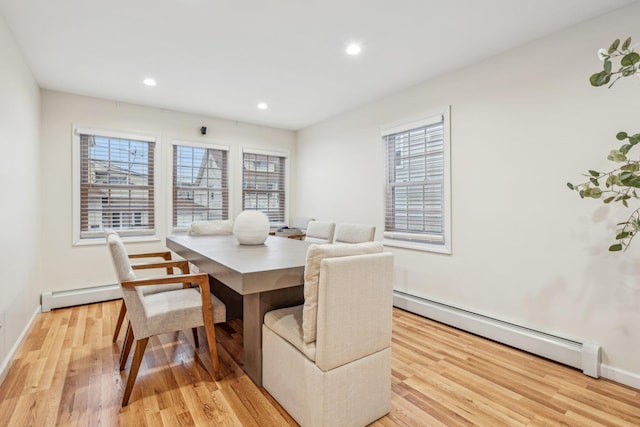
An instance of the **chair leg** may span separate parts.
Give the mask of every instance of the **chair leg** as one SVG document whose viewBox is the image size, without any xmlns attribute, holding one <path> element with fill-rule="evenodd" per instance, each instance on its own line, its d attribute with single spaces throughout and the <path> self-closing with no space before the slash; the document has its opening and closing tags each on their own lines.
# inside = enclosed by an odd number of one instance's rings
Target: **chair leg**
<svg viewBox="0 0 640 427">
<path fill-rule="evenodd" d="M 148 337 L 136 341 L 136 346 L 133 358 L 132 363 L 124 393 L 122 403 L 123 407 L 128 405 L 129 400 L 132 390 L 134 383 L 136 379 L 141 362 L 143 358 L 144 354 L 149 338 Z"/>
<path fill-rule="evenodd" d="M 194 340 L 194 344 L 197 349 L 199 346 L 199 340 L 197 330 L 197 328 L 192 328 L 192 331 Z"/>
<path fill-rule="evenodd" d="M 216 381 L 220 379 L 220 372 L 218 355 L 216 342 L 215 331 L 215 326 L 212 317 L 209 322 L 205 321 L 205 326 L 204 324 L 208 345 L 209 347 L 211 360 L 213 368 L 213 376 Z"/>
<path fill-rule="evenodd" d="M 132 330 L 131 324 L 129 321 L 127 328 L 125 339 L 121 353 L 120 362 L 120 369 L 121 371 L 125 369 L 126 364 L 130 351 L 134 338 Z"/>
<path fill-rule="evenodd" d="M 113 341 L 111 342 L 116 342 L 119 335 L 122 324 L 127 310 L 123 300 L 115 328 L 115 331 L 113 337 Z"/>
</svg>

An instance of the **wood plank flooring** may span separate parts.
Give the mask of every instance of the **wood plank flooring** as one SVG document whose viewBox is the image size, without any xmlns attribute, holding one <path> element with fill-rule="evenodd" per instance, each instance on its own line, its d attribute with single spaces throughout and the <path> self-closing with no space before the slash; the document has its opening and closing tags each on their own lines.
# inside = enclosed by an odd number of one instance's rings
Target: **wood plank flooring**
<svg viewBox="0 0 640 427">
<path fill-rule="evenodd" d="M 237 320 L 217 327 L 222 381 L 212 381 L 203 365 L 210 366 L 202 330 L 201 349 L 194 349 L 190 332 L 164 335 L 150 340 L 128 408 L 119 407 L 127 374 L 119 372 L 118 365 L 121 342 L 113 345 L 110 340 L 121 302 L 114 301 L 59 310 L 39 315 L 18 353 L 0 389 L 0 426 L 296 426 L 295 422 L 264 389 L 256 387 L 241 369 L 242 349 L 241 322 Z M 592 379 L 575 370 L 399 310 L 395 309 L 392 348 L 392 412 L 372 425 L 377 426 L 554 426 L 640 426 L 640 391 L 603 379 Z"/>
</svg>

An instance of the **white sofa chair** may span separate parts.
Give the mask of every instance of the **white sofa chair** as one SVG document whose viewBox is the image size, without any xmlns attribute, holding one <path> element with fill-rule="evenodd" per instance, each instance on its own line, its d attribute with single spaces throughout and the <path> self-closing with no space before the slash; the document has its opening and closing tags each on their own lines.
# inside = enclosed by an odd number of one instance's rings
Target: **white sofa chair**
<svg viewBox="0 0 640 427">
<path fill-rule="evenodd" d="M 312 243 L 321 244 L 332 243 L 335 228 L 335 224 L 330 222 L 322 221 L 311 221 L 308 225 L 306 232 L 305 241 L 308 241 Z"/>
<path fill-rule="evenodd" d="M 373 241 L 375 237 L 375 233 L 376 227 L 374 226 L 359 224 L 340 223 L 336 225 L 333 239 L 333 243 L 359 243 Z"/>
<path fill-rule="evenodd" d="M 387 414 L 391 406 L 391 348 L 393 268 L 393 254 L 383 253 L 380 241 L 357 244 L 311 245 L 308 250 L 305 271 L 305 301 L 303 305 L 275 310 L 265 314 L 263 329 L 263 386 L 302 427 L 327 426 L 364 426 Z"/>
</svg>

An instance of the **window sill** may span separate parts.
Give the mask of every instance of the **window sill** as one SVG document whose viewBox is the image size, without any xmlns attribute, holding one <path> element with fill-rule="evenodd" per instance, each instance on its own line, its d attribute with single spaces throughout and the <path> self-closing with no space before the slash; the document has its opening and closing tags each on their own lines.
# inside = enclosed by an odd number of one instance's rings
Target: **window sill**
<svg viewBox="0 0 640 427">
<path fill-rule="evenodd" d="M 146 236 L 121 236 L 122 241 L 126 243 L 149 242 L 160 242 L 161 240 L 158 236 L 152 235 Z M 105 245 L 107 240 L 103 237 L 97 237 L 95 238 L 86 238 L 78 240 L 73 243 L 73 246 L 86 246 Z"/>
<path fill-rule="evenodd" d="M 445 254 L 451 254 L 451 249 L 444 245 L 430 243 L 426 242 L 422 243 L 396 240 L 388 239 L 383 239 L 382 244 L 386 246 L 408 249 L 430 252 Z"/>
</svg>

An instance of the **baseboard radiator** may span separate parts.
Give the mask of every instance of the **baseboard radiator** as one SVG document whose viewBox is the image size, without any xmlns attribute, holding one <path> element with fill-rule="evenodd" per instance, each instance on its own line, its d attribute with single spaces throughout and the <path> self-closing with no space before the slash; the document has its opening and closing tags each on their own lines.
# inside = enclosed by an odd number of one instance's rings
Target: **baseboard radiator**
<svg viewBox="0 0 640 427">
<path fill-rule="evenodd" d="M 48 312 L 53 309 L 93 303 L 107 301 L 122 298 L 122 293 L 118 284 L 108 285 L 86 288 L 62 291 L 54 292 L 44 292 L 41 297 L 42 312 Z"/>
<path fill-rule="evenodd" d="M 562 338 L 516 325 L 443 304 L 396 291 L 394 291 L 394 306 L 399 308 L 472 333 L 558 362 L 581 370 L 585 374 L 595 378 L 600 377 L 600 346 L 592 343 L 582 343 Z"/>
</svg>

